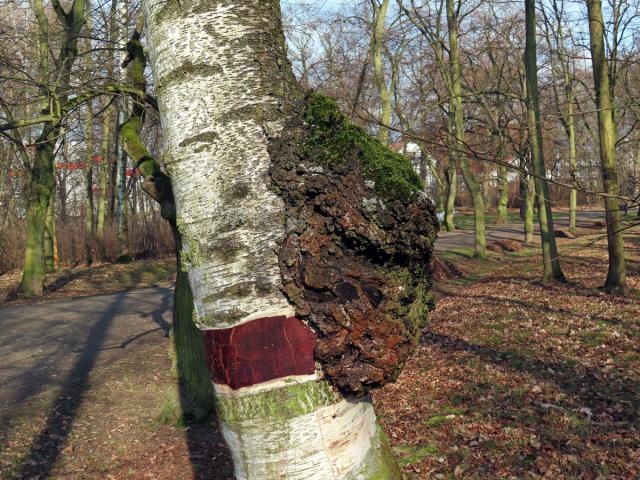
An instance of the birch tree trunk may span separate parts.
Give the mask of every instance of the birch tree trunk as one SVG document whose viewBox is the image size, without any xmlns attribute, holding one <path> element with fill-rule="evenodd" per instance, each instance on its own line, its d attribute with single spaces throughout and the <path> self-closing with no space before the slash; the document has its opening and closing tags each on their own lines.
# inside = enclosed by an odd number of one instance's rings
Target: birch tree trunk
<svg viewBox="0 0 640 480">
<path fill-rule="evenodd" d="M 140 138 L 146 109 L 144 95 L 147 89 L 145 74 L 146 66 L 146 57 L 141 40 L 142 25 L 140 20 L 131 39 L 127 44 L 128 55 L 125 61 L 128 65 L 126 82 L 140 94 L 131 94 L 132 105 L 130 117 L 119 127 L 121 145 L 133 163 L 140 171 L 144 180 L 141 188 L 160 205 L 162 217 L 169 222 L 174 237 L 176 252 L 176 278 L 170 352 L 172 367 L 180 385 L 180 395 L 183 416 L 199 420 L 211 413 L 214 407 L 213 391 L 206 365 L 202 335 L 193 322 L 193 298 L 186 272 L 181 262 L 182 240 L 177 228 L 174 198 L 170 181 Z"/>
<path fill-rule="evenodd" d="M 619 193 L 619 186 L 616 165 L 616 153 L 617 131 L 615 119 L 615 111 L 612 90 L 610 85 L 608 60 L 605 55 L 602 10 L 600 0 L 587 0 L 587 5 L 589 21 L 591 56 L 593 65 L 594 85 L 596 96 L 596 103 L 598 114 L 598 125 L 600 149 L 600 156 L 604 190 L 608 195 L 605 199 L 609 263 L 607 278 L 604 287 L 608 292 L 622 293 L 626 292 L 626 270 L 624 252 L 623 228 L 619 201 L 616 197 Z"/>
<path fill-rule="evenodd" d="M 314 360 L 315 342 L 312 330 L 294 316 L 296 312 L 283 292 L 278 250 L 286 233 L 285 202 L 272 190 L 269 174 L 272 163 L 271 141 L 281 136 L 292 109 L 301 96 L 287 61 L 278 0 L 194 1 L 184 4 L 162 0 L 144 0 L 148 39 L 165 140 L 164 163 L 171 178 L 177 213 L 177 224 L 183 243 L 181 260 L 188 273 L 194 299 L 194 318 L 204 334 L 209 366 L 213 378 L 221 430 L 232 454 L 237 479 L 288 479 L 311 480 L 344 479 L 400 479 L 399 471 L 389 456 L 368 396 L 347 398 L 331 387 Z"/>
</svg>

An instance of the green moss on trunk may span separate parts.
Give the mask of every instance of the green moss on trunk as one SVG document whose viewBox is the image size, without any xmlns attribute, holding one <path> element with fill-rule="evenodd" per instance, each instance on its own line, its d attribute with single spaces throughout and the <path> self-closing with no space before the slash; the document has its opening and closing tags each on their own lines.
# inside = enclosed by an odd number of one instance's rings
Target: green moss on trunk
<svg viewBox="0 0 640 480">
<path fill-rule="evenodd" d="M 44 263 L 46 273 L 52 273 L 56 271 L 57 267 L 57 241 L 56 234 L 55 211 L 55 193 L 52 193 L 50 198 L 45 221 L 45 228 L 43 234 L 43 241 Z"/>
<path fill-rule="evenodd" d="M 31 181 L 27 193 L 27 226 L 25 255 L 23 275 L 19 290 L 23 295 L 30 297 L 43 295 L 44 291 L 45 262 L 44 241 L 44 235 L 48 208 L 55 186 L 53 171 L 53 162 L 55 141 L 58 131 L 55 127 L 47 126 L 38 139 L 38 146 L 35 157 Z"/>
<path fill-rule="evenodd" d="M 352 158 L 356 158 L 360 163 L 364 176 L 375 183 L 375 190 L 383 198 L 392 200 L 408 197 L 414 193 L 423 189 L 422 182 L 407 158 L 390 150 L 376 139 L 367 134 L 362 128 L 351 123 L 340 111 L 337 104 L 333 99 L 315 93 L 308 96 L 305 120 L 308 132 L 304 147 L 306 155 L 327 166 L 342 164 Z"/>
<path fill-rule="evenodd" d="M 171 334 L 172 358 L 175 372 L 181 385 L 182 409 L 185 416 L 198 420 L 206 417 L 214 410 L 214 393 L 209 374 L 207 369 L 202 334 L 193 321 L 193 298 L 187 274 L 183 271 L 179 253 L 177 257 L 177 272 L 175 292 L 173 325 Z M 174 232 L 177 251 L 180 251 L 181 241 L 179 232 L 174 228 Z"/>
<path fill-rule="evenodd" d="M 20 292 L 27 297 L 42 296 L 44 291 L 44 278 L 45 274 L 43 240 L 47 207 L 43 198 L 37 201 L 28 209 L 27 218 L 26 244 L 23 274 L 20 286 Z"/>
</svg>

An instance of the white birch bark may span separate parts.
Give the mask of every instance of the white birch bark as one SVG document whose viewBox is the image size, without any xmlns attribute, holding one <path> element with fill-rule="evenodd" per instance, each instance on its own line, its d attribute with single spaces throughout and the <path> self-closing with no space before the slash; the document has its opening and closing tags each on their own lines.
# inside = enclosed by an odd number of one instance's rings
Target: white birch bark
<svg viewBox="0 0 640 480">
<path fill-rule="evenodd" d="M 286 60 L 278 0 L 144 0 L 143 5 L 147 29 L 147 39 L 164 134 L 164 162 L 171 177 L 180 230 L 184 241 L 183 262 L 187 267 L 194 298 L 196 323 L 203 330 L 228 329 L 263 317 L 294 316 L 294 310 L 280 290 L 281 282 L 277 255 L 278 243 L 285 235 L 285 209 L 283 201 L 269 188 L 269 139 L 278 135 L 283 127 L 287 102 L 299 92 L 291 83 L 290 68 Z M 235 390 L 223 385 L 216 385 L 222 431 L 231 450 L 237 479 L 289 479 L 310 480 L 396 478 L 394 473 L 385 474 L 388 468 L 370 399 L 346 400 L 329 386 L 318 369 L 317 374 L 283 378 Z"/>
</svg>

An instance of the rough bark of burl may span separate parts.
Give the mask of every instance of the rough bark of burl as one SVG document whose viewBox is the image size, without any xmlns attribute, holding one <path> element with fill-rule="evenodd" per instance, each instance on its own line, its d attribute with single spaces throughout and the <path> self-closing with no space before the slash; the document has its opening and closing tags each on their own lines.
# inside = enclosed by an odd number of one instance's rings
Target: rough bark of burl
<svg viewBox="0 0 640 480">
<path fill-rule="evenodd" d="M 354 145 L 337 161 L 329 163 L 320 160 L 304 145 L 314 127 L 305 116 L 306 103 L 301 102 L 299 114 L 294 116 L 279 139 L 271 143 L 272 167 L 270 173 L 273 184 L 286 203 L 286 236 L 280 247 L 279 258 L 284 292 L 296 309 L 297 317 L 306 321 L 318 335 L 315 355 L 328 379 L 344 393 L 361 396 L 396 379 L 408 357 L 415 349 L 432 303 L 430 294 L 432 250 L 438 227 L 433 204 L 421 191 L 395 197 L 381 191 L 366 174 L 362 157 L 367 154 Z"/>
</svg>

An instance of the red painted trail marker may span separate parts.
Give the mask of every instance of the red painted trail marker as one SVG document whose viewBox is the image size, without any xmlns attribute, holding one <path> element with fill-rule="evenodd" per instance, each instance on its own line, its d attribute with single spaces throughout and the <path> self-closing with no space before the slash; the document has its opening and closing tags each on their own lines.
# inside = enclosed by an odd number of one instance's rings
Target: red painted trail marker
<svg viewBox="0 0 640 480">
<path fill-rule="evenodd" d="M 316 343 L 316 335 L 309 327 L 295 317 L 280 316 L 258 319 L 232 328 L 221 330 L 210 330 L 203 332 L 208 367 L 214 382 L 236 389 L 291 375 L 309 375 L 316 372 L 314 354 Z"/>
</svg>

